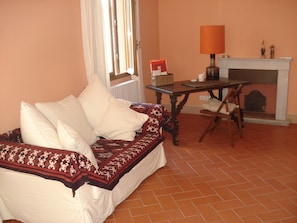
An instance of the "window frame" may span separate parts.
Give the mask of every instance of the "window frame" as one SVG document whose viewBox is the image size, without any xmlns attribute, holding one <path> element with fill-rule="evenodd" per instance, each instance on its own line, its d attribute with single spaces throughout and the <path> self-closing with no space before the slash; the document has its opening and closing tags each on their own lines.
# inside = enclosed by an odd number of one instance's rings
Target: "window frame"
<svg viewBox="0 0 297 223">
<path fill-rule="evenodd" d="M 137 66 L 138 68 L 137 59 L 137 54 L 138 46 L 136 38 L 136 4 L 135 0 L 122 0 L 125 5 L 125 1 L 130 1 L 130 5 L 131 7 L 129 11 L 131 12 L 131 18 L 129 18 L 129 22 L 131 22 L 130 28 L 132 33 L 131 37 L 132 37 L 130 45 L 132 46 L 132 49 L 128 46 L 130 48 L 130 52 L 128 54 L 133 54 L 129 56 L 132 57 L 132 61 L 129 62 L 134 65 L 130 67 L 133 72 L 132 74 L 127 68 L 124 72 L 120 72 L 120 55 L 119 57 L 120 52 L 119 45 L 120 35 L 117 26 L 119 24 L 117 16 L 117 0 L 108 0 L 109 14 L 109 19 L 107 22 L 109 26 L 109 32 L 106 36 L 110 38 L 110 44 L 111 49 L 108 56 L 107 55 L 107 60 L 112 60 L 111 65 L 107 67 L 112 67 L 112 72 L 109 72 L 110 81 L 134 75 L 138 77 L 138 73 Z M 125 46 L 129 44 L 129 36 L 124 40 Z M 129 29 L 125 29 L 123 35 L 128 36 Z M 124 7 L 122 7 L 123 11 L 121 13 L 125 15 Z M 127 54 L 127 52 L 125 50 L 125 59 Z"/>
</svg>

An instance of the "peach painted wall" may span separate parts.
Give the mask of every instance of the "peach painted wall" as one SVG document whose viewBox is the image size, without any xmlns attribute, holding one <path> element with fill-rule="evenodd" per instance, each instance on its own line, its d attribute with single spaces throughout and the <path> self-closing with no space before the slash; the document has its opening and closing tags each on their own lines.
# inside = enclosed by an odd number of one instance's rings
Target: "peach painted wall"
<svg viewBox="0 0 297 223">
<path fill-rule="evenodd" d="M 182 80 L 196 78 L 198 73 L 203 72 L 209 64 L 209 56 L 200 54 L 199 37 L 200 34 L 199 29 L 201 25 L 205 25 L 220 24 L 225 25 L 226 39 L 225 44 L 226 48 L 225 53 L 233 57 L 240 57 L 259 58 L 262 39 L 265 41 L 266 49 L 266 55 L 269 56 L 269 48 L 271 44 L 275 44 L 276 50 L 275 57 L 289 56 L 293 58 L 289 80 L 288 114 L 292 114 L 297 115 L 297 104 L 296 100 L 297 90 L 297 16 L 297 1 L 295 0 L 230 0 L 214 0 L 210 1 L 196 0 L 162 0 L 158 1 L 158 6 L 148 0 L 143 1 L 155 7 L 153 11 L 148 6 L 148 11 L 144 12 L 147 16 L 146 21 L 151 14 L 152 24 L 156 23 L 154 19 L 159 18 L 159 22 L 156 29 L 159 29 L 159 42 L 153 43 L 152 36 L 150 45 L 159 44 L 159 57 L 168 59 L 168 63 L 169 71 L 175 74 L 175 80 Z M 198 94 L 190 96 L 187 105 L 200 104 Z M 147 101 L 155 101 L 153 92 L 145 90 Z M 157 31 L 147 30 L 142 25 L 142 32 L 146 32 L 147 36 L 158 35 Z M 144 68 L 149 62 L 149 58 L 145 57 L 146 61 L 143 61 Z M 144 42 L 143 33 L 142 38 L 142 47 L 149 44 Z M 151 53 L 156 51 L 158 49 L 150 49 Z M 158 7 L 158 15 L 155 15 Z"/>
<path fill-rule="evenodd" d="M 288 113 L 297 115 L 297 105 L 295 101 L 297 77 L 297 28 L 297 1 L 293 0 L 215 0 L 211 1 L 193 0 L 139 0 L 140 10 L 141 44 L 144 79 L 145 84 L 150 84 L 149 59 L 164 58 L 168 59 L 169 71 L 175 73 L 175 80 L 191 79 L 204 70 L 209 63 L 209 56 L 199 54 L 199 26 L 207 24 L 224 24 L 226 28 L 226 53 L 234 57 L 258 57 L 261 42 L 264 38 L 267 49 L 271 43 L 276 46 L 276 57 L 285 56 L 293 57 L 290 76 Z M 78 95 L 87 82 L 84 67 L 81 36 L 80 11 L 80 0 L 0 0 L 0 106 L 0 133 L 19 126 L 19 105 L 22 100 L 32 103 L 39 101 L 58 100 L 70 94 Z M 155 102 L 154 92 L 145 89 L 146 98 L 147 102 Z M 194 94 L 187 104 L 199 104 L 198 96 Z"/>
<path fill-rule="evenodd" d="M 150 68 L 149 64 L 151 59 L 157 59 L 160 57 L 159 34 L 159 16 L 158 12 L 159 6 L 159 0 L 139 0 L 139 4 L 140 30 L 141 45 L 142 61 L 142 65 L 143 77 L 144 85 L 147 85 L 151 83 Z M 154 92 L 145 89 L 145 95 L 146 101 L 151 102 L 156 102 L 156 98 Z"/>
<path fill-rule="evenodd" d="M 19 116 L 20 102 L 23 100 L 32 103 L 39 101 L 48 101 L 61 99 L 71 94 L 78 94 L 87 83 L 84 67 L 81 34 L 80 11 L 80 0 L 28 0 L 24 1 L 14 0 L 0 0 L 0 86 L 0 133 L 14 128 L 19 127 Z"/>
</svg>

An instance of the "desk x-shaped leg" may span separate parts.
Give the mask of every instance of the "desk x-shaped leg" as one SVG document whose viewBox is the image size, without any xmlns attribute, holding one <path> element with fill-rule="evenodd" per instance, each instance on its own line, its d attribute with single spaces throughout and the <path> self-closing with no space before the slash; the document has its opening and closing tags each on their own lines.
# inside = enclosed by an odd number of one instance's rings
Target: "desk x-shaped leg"
<svg viewBox="0 0 297 223">
<path fill-rule="evenodd" d="M 177 117 L 180 112 L 187 101 L 189 96 L 189 93 L 185 93 L 184 97 L 177 106 L 177 97 L 182 96 L 180 95 L 170 95 L 171 111 L 171 123 L 165 126 L 164 129 L 170 133 L 172 137 L 172 141 L 174 145 L 179 145 L 178 135 L 179 131 L 179 123 Z M 157 103 L 161 105 L 161 101 L 162 93 L 158 92 L 156 92 L 157 99 Z"/>
</svg>

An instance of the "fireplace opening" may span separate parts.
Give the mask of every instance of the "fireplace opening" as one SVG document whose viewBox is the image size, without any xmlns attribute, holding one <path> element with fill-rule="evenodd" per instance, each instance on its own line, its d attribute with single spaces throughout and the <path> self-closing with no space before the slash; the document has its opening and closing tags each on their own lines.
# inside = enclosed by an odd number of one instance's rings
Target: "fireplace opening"
<svg viewBox="0 0 297 223">
<path fill-rule="evenodd" d="M 245 111 L 258 112 L 266 112 L 266 98 L 261 92 L 257 90 L 253 90 L 247 95 L 245 95 L 244 105 L 244 109 Z"/>
<path fill-rule="evenodd" d="M 237 80 L 248 80 L 252 82 L 252 84 L 244 87 L 240 97 L 241 105 L 243 108 L 244 116 L 253 118 L 270 119 L 275 119 L 276 107 L 277 84 L 277 80 L 278 70 L 270 70 L 238 69 L 229 69 L 229 78 Z"/>
</svg>

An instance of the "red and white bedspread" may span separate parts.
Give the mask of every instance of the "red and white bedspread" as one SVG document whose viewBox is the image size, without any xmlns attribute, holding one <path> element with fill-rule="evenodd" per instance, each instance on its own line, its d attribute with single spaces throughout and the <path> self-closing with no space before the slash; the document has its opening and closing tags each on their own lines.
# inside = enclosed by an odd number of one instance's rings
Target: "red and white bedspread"
<svg viewBox="0 0 297 223">
<path fill-rule="evenodd" d="M 42 147 L 29 145 L 21 143 L 22 139 L 16 139 L 20 142 L 14 142 L 16 137 L 11 142 L 8 135 L 6 135 L 6 140 L 0 140 L 0 167 L 21 172 L 37 175 L 47 179 L 56 180 L 61 182 L 67 187 L 71 188 L 74 192 L 82 185 L 86 183 L 110 190 L 116 185 L 121 177 L 130 170 L 159 144 L 163 141 L 161 130 L 162 123 L 166 120 L 165 114 L 163 106 L 157 105 L 151 106 L 151 104 L 133 104 L 132 109 L 149 115 L 149 119 L 138 133 L 134 141 L 111 140 L 101 139 L 91 146 L 100 168 L 96 169 L 86 157 L 78 153 L 69 151 Z M 11 134 L 20 136 L 19 128 Z"/>
<path fill-rule="evenodd" d="M 0 167 L 22 172 L 38 175 L 47 179 L 57 180 L 61 182 L 66 186 L 71 188 L 74 191 L 85 183 L 111 190 L 117 184 L 121 176 L 126 173 L 131 169 L 144 157 L 162 141 L 156 134 L 146 133 L 146 134 L 138 136 L 137 140 L 130 142 L 118 140 L 113 141 L 101 139 L 91 146 L 100 168 L 96 169 L 86 157 L 78 153 L 74 152 L 28 145 L 24 147 L 19 147 L 17 143 L 7 142 L 0 142 Z"/>
</svg>

